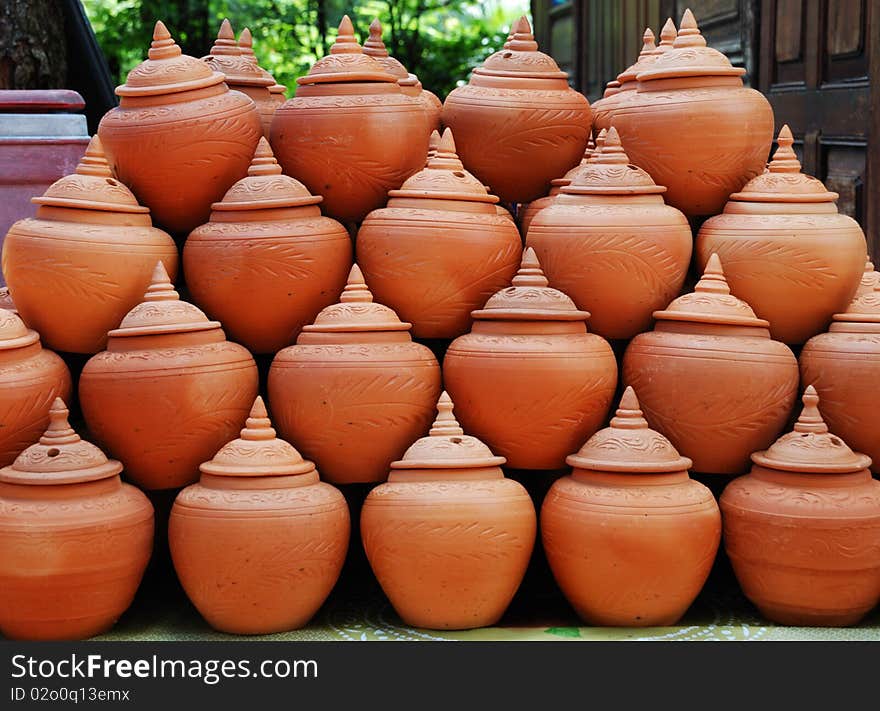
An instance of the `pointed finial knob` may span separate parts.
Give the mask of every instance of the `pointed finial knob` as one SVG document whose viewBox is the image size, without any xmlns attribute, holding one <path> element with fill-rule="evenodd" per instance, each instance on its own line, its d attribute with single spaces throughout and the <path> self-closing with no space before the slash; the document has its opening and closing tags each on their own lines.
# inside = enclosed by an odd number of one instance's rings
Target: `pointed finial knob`
<svg viewBox="0 0 880 711">
<path fill-rule="evenodd" d="M 363 47 L 366 54 L 375 57 L 385 57 L 389 56 L 386 46 L 382 38 L 382 26 L 378 18 L 372 21 L 369 27 L 369 38 L 364 43 Z"/>
<path fill-rule="evenodd" d="M 771 161 L 768 166 L 768 170 L 772 173 L 797 173 L 801 172 L 801 164 L 792 148 L 794 140 L 792 133 L 787 123 L 781 129 L 777 138 L 778 147 L 773 156 Z"/>
<path fill-rule="evenodd" d="M 366 284 L 361 270 L 357 264 L 353 264 L 347 282 L 340 297 L 340 303 L 368 303 L 373 301 L 373 296 Z"/>
<path fill-rule="evenodd" d="M 607 135 L 607 129 L 603 128 L 599 133 L 595 141 L 596 145 L 596 152 L 600 152 L 603 147 L 604 147 Z"/>
<path fill-rule="evenodd" d="M 238 43 L 242 55 L 254 56 L 253 48 L 253 39 L 252 34 L 248 27 L 245 27 L 241 32 L 239 36 Z"/>
<path fill-rule="evenodd" d="M 607 131 L 601 148 L 594 153 L 593 162 L 599 164 L 628 165 L 630 161 L 622 146 L 619 135 L 615 127 L 611 126 Z"/>
<path fill-rule="evenodd" d="M 549 281 L 544 274 L 536 254 L 532 247 L 527 247 L 523 254 L 521 261 L 521 266 L 512 281 L 512 286 L 527 286 L 546 287 L 549 285 Z"/>
<path fill-rule="evenodd" d="M 80 175 L 87 175 L 106 178 L 112 178 L 113 174 L 105 155 L 100 139 L 97 134 L 91 138 L 84 155 L 77 166 L 76 173 Z"/>
<path fill-rule="evenodd" d="M 716 253 L 713 253 L 708 260 L 704 271 L 700 279 L 695 287 L 695 292 L 726 294 L 731 294 L 730 289 L 725 277 L 720 259 Z"/>
<path fill-rule="evenodd" d="M 51 445 L 72 443 L 80 440 L 80 438 L 72 428 L 69 423 L 69 411 L 65 403 L 60 397 L 56 397 L 53 402 L 49 410 L 49 425 L 39 440 L 40 444 L 52 446 Z"/>
<path fill-rule="evenodd" d="M 634 390 L 631 386 L 627 386 L 621 399 L 615 414 L 610 423 L 611 427 L 626 429 L 647 429 L 649 425 L 647 421 L 644 417 Z"/>
<path fill-rule="evenodd" d="M 427 157 L 429 159 L 435 156 L 439 148 L 441 138 L 440 133 L 437 129 L 434 129 L 431 134 L 429 138 L 429 143 Z"/>
<path fill-rule="evenodd" d="M 151 283 L 147 289 L 144 297 L 144 301 L 168 301 L 179 300 L 179 295 L 173 285 L 162 261 L 158 261 L 154 269 L 151 279 Z"/>
<path fill-rule="evenodd" d="M 270 144 L 265 137 L 261 137 L 259 141 L 248 170 L 248 176 L 278 175 L 282 173 L 282 169 L 275 157 Z"/>
<path fill-rule="evenodd" d="M 531 26 L 525 15 L 522 15 L 512 29 L 513 37 L 504 45 L 506 49 L 521 51 L 537 51 L 538 45 L 534 38 Z"/>
<path fill-rule="evenodd" d="M 653 32 L 650 28 L 646 28 L 643 34 L 643 45 L 638 58 L 641 58 L 653 53 L 656 48 L 655 41 L 655 36 Z"/>
<path fill-rule="evenodd" d="M 222 22 L 214 43 L 211 49 L 210 54 L 215 56 L 224 55 L 236 56 L 241 54 L 238 44 L 235 39 L 234 32 L 230 21 L 225 18 Z"/>
<path fill-rule="evenodd" d="M 155 25 L 151 45 L 148 54 L 149 59 L 153 60 L 166 59 L 181 55 L 182 51 L 172 38 L 163 21 L 157 21 Z"/>
<path fill-rule="evenodd" d="M 705 47 L 707 43 L 700 31 L 692 11 L 689 8 L 684 11 L 679 27 L 678 34 L 673 45 L 676 49 L 687 47 Z"/>
<path fill-rule="evenodd" d="M 451 128 L 446 127 L 441 135 L 440 140 L 435 153 L 427 162 L 426 167 L 435 169 L 462 170 L 463 166 L 457 154 L 455 142 Z"/>
<path fill-rule="evenodd" d="M 276 438 L 276 432 L 270 420 L 262 397 L 258 395 L 255 400 L 248 416 L 245 427 L 241 431 L 241 439 L 253 441 L 262 440 L 270 440 Z"/>
<path fill-rule="evenodd" d="M 354 28 L 351 20 L 348 15 L 344 15 L 339 25 L 337 36 L 334 43 L 330 49 L 331 54 L 335 54 L 344 53 L 348 54 L 355 53 L 362 53 L 362 48 L 358 43 L 354 35 Z"/>
<path fill-rule="evenodd" d="M 442 391 L 436 406 L 438 414 L 429 432 L 429 436 L 448 436 L 463 435 L 464 431 L 460 426 L 453 414 L 454 404 L 446 391 Z"/>
<path fill-rule="evenodd" d="M 819 400 L 819 396 L 813 385 L 808 385 L 802 397 L 803 408 L 794 427 L 794 432 L 804 433 L 823 434 L 829 431 L 827 425 L 824 421 L 818 408 Z"/>
<path fill-rule="evenodd" d="M 670 17 L 663 26 L 660 33 L 661 41 L 658 47 L 664 51 L 673 46 L 678 34 L 674 22 L 672 18 Z"/>
</svg>

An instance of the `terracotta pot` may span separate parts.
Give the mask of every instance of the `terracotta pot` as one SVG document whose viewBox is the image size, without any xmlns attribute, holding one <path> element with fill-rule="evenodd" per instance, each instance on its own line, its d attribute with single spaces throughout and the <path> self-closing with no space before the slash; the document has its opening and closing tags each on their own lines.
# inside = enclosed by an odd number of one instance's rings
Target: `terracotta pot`
<svg viewBox="0 0 880 711">
<path fill-rule="evenodd" d="M 33 640 L 72 640 L 88 638 L 109 630 L 132 602 L 153 549 L 153 507 L 143 493 L 120 480 L 121 462 L 110 460 L 95 445 L 82 441 L 67 422 L 68 409 L 59 397 L 48 411 L 48 427 L 38 442 L 25 449 L 11 466 L 0 469 L 0 632 L 5 638 Z"/>
<path fill-rule="evenodd" d="M 834 314 L 845 310 L 860 285 L 867 257 L 867 247 L 864 234 L 856 221 L 838 212 L 835 202 L 839 194 L 828 191 L 821 181 L 800 172 L 801 166 L 792 148 L 793 138 L 788 126 L 783 126 L 778 139 L 779 147 L 765 173 L 753 179 L 739 192 L 731 195 L 723 213 L 706 221 L 700 229 L 696 245 L 698 262 L 704 265 L 712 253 L 718 253 L 725 265 L 726 273 L 732 289 L 751 304 L 757 314 L 769 322 L 773 338 L 791 344 L 800 344 L 825 329 Z"/>
<path fill-rule="evenodd" d="M 437 97 L 429 92 L 424 92 L 422 85 L 417 76 L 409 72 L 400 61 L 390 56 L 382 38 L 382 25 L 378 19 L 374 19 L 369 28 L 369 39 L 363 43 L 363 53 L 374 58 L 382 67 L 385 71 L 394 76 L 401 88 L 403 93 L 419 101 L 426 113 L 428 131 L 437 130 L 440 126 L 440 117 L 442 104 Z"/>
<path fill-rule="evenodd" d="M 612 120 L 633 163 L 647 171 L 658 184 L 668 187 L 667 202 L 689 216 L 715 215 L 721 211 L 729 195 L 762 172 L 772 143 L 774 120 L 772 108 L 762 93 L 744 86 L 741 78 L 747 70 L 733 66 L 723 54 L 707 46 L 690 10 L 685 10 L 673 48 L 660 55 L 651 66 L 637 74 L 638 88 L 614 108 Z"/>
<path fill-rule="evenodd" d="M 222 74 L 229 89 L 241 92 L 253 100 L 259 114 L 263 136 L 268 137 L 272 119 L 278 104 L 269 91 L 269 87 L 276 83 L 273 77 L 259 67 L 252 49 L 252 39 L 249 29 L 246 34 L 242 32 L 245 45 L 251 51 L 245 52 L 236 40 L 232 27 L 228 19 L 224 19 L 210 54 L 202 58 L 211 69 Z"/>
<path fill-rule="evenodd" d="M 364 547 L 372 569 L 399 616 L 410 626 L 434 629 L 468 629 L 492 625 L 501 618 L 522 581 L 532 553 L 536 531 L 536 515 L 530 495 L 518 482 L 505 478 L 500 466 L 505 462 L 477 438 L 466 435 L 452 414 L 453 404 L 444 392 L 437 405 L 438 416 L 428 435 L 414 442 L 399 461 L 392 462 L 388 482 L 373 489 L 366 499 L 361 512 L 361 530 Z"/>
<path fill-rule="evenodd" d="M 728 484 L 721 497 L 725 547 L 743 591 L 767 619 L 780 624 L 807 626 L 843 626 L 855 624 L 880 601 L 880 483 L 870 478 L 870 457 L 853 452 L 840 437 L 830 432 L 818 409 L 819 398 L 811 385 L 803 396 L 804 408 L 793 430 L 776 441 L 768 450 L 754 453 L 751 473 Z"/>
<path fill-rule="evenodd" d="M 524 203 L 547 194 L 552 179 L 560 176 L 577 164 L 586 147 L 591 127 L 591 112 L 587 99 L 568 85 L 568 77 L 548 55 L 539 52 L 528 21 L 522 16 L 514 28 L 513 38 L 474 70 L 467 85 L 456 88 L 446 98 L 441 115 L 442 123 L 454 130 L 462 160 L 471 172 L 506 203 Z"/>
<path fill-rule="evenodd" d="M 429 349 L 410 340 L 410 323 L 402 323 L 391 309 L 374 301 L 356 264 L 338 303 L 321 310 L 312 325 L 304 326 L 296 344 L 277 353 L 268 376 L 268 390 L 279 432 L 318 465 L 324 479 L 336 484 L 385 481 L 390 463 L 401 456 L 408 444 L 428 429 L 440 387 L 440 367 Z"/>
<path fill-rule="evenodd" d="M 269 97 L 262 106 L 257 100 L 256 96 L 243 88 L 239 89 L 253 98 L 260 111 L 264 137 L 268 138 L 270 134 L 271 123 L 275 110 L 286 101 L 286 87 L 277 83 L 272 74 L 260 66 L 253 49 L 253 40 L 251 31 L 246 26 L 239 35 L 238 46 L 242 56 L 255 64 L 261 75 L 273 82 L 267 87 Z"/>
<path fill-rule="evenodd" d="M 580 163 L 568 171 L 562 178 L 556 178 L 551 181 L 551 187 L 548 195 L 520 206 L 518 213 L 518 220 L 522 237 L 525 238 L 534 216 L 543 209 L 555 203 L 555 197 L 561 192 L 562 188 L 571 184 L 572 180 L 591 159 L 597 149 L 596 144 L 591 137 Z M 604 145 L 606 131 L 602 130 L 599 135 L 597 142 L 601 141 L 601 145 Z"/>
<path fill-rule="evenodd" d="M 223 446 L 212 460 L 201 465 L 201 480 L 179 492 L 170 514 L 168 536 L 175 570 L 190 600 L 214 629 L 233 634 L 268 634 L 300 628 L 311 619 L 327 597 L 338 579 L 346 555 L 350 531 L 350 516 L 344 496 L 335 488 L 321 481 L 313 463 L 304 460 L 292 445 L 276 437 L 262 400 L 258 396 L 239 438 Z"/>
<path fill-rule="evenodd" d="M 673 300 L 665 310 L 655 312 L 655 330 L 635 336 L 625 351 L 622 367 L 623 381 L 638 391 L 641 406 L 650 425 L 665 434 L 681 453 L 693 460 L 694 471 L 710 474 L 742 474 L 747 470 L 750 452 L 767 447 L 784 428 L 796 396 L 799 379 L 796 358 L 787 346 L 770 338 L 767 321 L 757 318 L 749 305 L 731 294 L 717 255 L 711 257 L 695 291 Z"/>
<path fill-rule="evenodd" d="M 277 109 L 270 134 L 272 146 L 286 173 L 297 177 L 314 193 L 324 196 L 324 213 L 343 222 L 360 222 L 371 210 L 384 206 L 388 191 L 398 187 L 424 164 L 430 131 L 423 106 L 418 100 L 404 94 L 396 79 L 373 58 L 365 55 L 354 37 L 352 24 L 346 14 L 341 22 L 338 35 L 328 55 L 318 60 L 307 75 L 298 79 L 296 96 Z"/>
<path fill-rule="evenodd" d="M 45 429 L 49 421 L 47 413 L 52 402 L 58 397 L 69 399 L 71 391 L 71 376 L 63 360 L 54 352 L 42 348 L 39 334 L 27 328 L 15 312 L 0 308 L 0 467 L 9 465 L 30 444 L 34 442 Z"/>
<path fill-rule="evenodd" d="M 880 473 L 880 424 L 876 416 L 876 409 L 880 396 L 880 283 L 873 291 L 856 299 L 844 313 L 835 314 L 828 332 L 813 337 L 804 346 L 799 357 L 801 380 L 814 386 L 822 400 L 823 415 L 832 431 L 858 450 L 870 456 L 873 462 L 872 471 Z"/>
<path fill-rule="evenodd" d="M 655 37 L 651 29 L 646 29 L 643 38 L 643 47 L 635 63 L 620 74 L 610 91 L 606 88 L 606 93 L 601 100 L 592 104 L 594 130 L 610 129 L 615 123 L 615 114 L 619 107 L 626 106 L 631 100 L 638 103 L 642 100 L 637 94 L 638 84 L 637 77 L 639 73 L 652 67 L 659 57 L 674 46 L 677 34 L 673 20 L 669 17 L 661 31 L 661 43 L 655 46 Z"/>
<path fill-rule="evenodd" d="M 45 343 L 52 348 L 66 352 L 92 354 L 106 348 L 107 334 L 141 298 L 149 283 L 156 261 L 161 259 L 173 280 L 177 273 L 178 255 L 175 243 L 168 234 L 152 226 L 148 209 L 139 205 L 131 191 L 115 179 L 106 160 L 100 141 L 96 135 L 75 173 L 56 181 L 42 196 L 31 199 L 38 207 L 36 217 L 19 221 L 11 227 L 3 246 L 3 270 L 22 317 L 40 332 Z"/>
<path fill-rule="evenodd" d="M 616 129 L 610 128 L 604 146 L 556 197 L 554 203 L 536 215 L 529 228 L 525 243 L 535 249 L 551 282 L 571 296 L 578 307 L 594 314 L 590 322 L 592 330 L 605 338 L 629 339 L 650 328 L 653 312 L 662 308 L 680 293 L 689 266 L 692 249 L 692 234 L 686 216 L 663 201 L 665 188 L 655 184 L 648 173 L 631 164 L 621 146 Z"/>
<path fill-rule="evenodd" d="M 617 383 L 617 362 L 607 341 L 587 331 L 586 322 L 591 314 L 578 310 L 572 300 L 560 291 L 549 287 L 533 250 L 527 249 L 520 268 L 511 285 L 492 296 L 483 309 L 473 312 L 475 321 L 471 332 L 451 342 L 443 362 L 444 384 L 459 406 L 459 416 L 466 429 L 482 439 L 512 467 L 522 469 L 556 469 L 564 466 L 565 457 L 604 423 Z"/>
<path fill-rule="evenodd" d="M 120 106 L 112 109 L 101 119 L 98 133 L 119 179 L 131 188 L 141 204 L 149 207 L 156 221 L 170 231 L 184 234 L 208 220 L 211 204 L 219 199 L 232 184 L 244 175 L 261 133 L 259 114 L 253 100 L 239 92 L 229 90 L 221 73 L 214 71 L 204 62 L 181 53 L 162 22 L 157 22 L 148 59 L 129 73 L 126 84 L 115 90 L 121 98 Z"/>
<path fill-rule="evenodd" d="M 258 376 L 256 365 L 248 350 L 227 340 L 219 322 L 211 321 L 194 305 L 180 301 L 160 261 L 143 301 L 126 315 L 118 328 L 109 332 L 108 349 L 92 357 L 84 367 L 79 383 L 80 402 L 85 419 L 97 442 L 124 462 L 128 477 L 144 489 L 164 489 L 184 486 L 198 479 L 198 466 L 236 434 L 257 394 Z"/>
<path fill-rule="evenodd" d="M 686 612 L 702 588 L 712 567 L 721 537 L 721 515 L 711 490 L 687 476 L 692 461 L 680 455 L 666 437 L 648 427 L 632 387 L 627 387 L 611 425 L 595 434 L 566 462 L 574 468 L 572 474 L 555 481 L 543 502 L 540 519 L 543 544 L 554 577 L 579 616 L 589 624 L 637 627 L 674 625 Z"/>
<path fill-rule="evenodd" d="M 283 174 L 266 139 L 261 139 L 246 178 L 233 185 L 220 203 L 214 203 L 210 222 L 194 230 L 186 241 L 183 256 L 188 288 L 194 299 L 212 317 L 220 321 L 232 339 L 243 344 L 253 353 L 274 353 L 293 342 L 303 326 L 312 322 L 321 309 L 331 304 L 344 285 L 352 262 L 351 238 L 345 228 L 334 220 L 321 216 L 319 196 L 312 196 L 300 182 Z"/>
<path fill-rule="evenodd" d="M 496 213 L 497 196 L 489 195 L 477 179 L 464 169 L 457 155 L 451 129 L 446 129 L 436 155 L 429 159 L 425 168 L 408 179 L 401 188 L 390 192 L 388 206 L 368 214 L 357 235 L 357 260 L 377 298 L 413 325 L 413 335 L 420 338 L 453 338 L 467 331 L 471 323 L 471 311 L 480 307 L 490 295 L 507 284 L 515 273 L 521 256 L 521 239 L 514 223 Z"/>
</svg>

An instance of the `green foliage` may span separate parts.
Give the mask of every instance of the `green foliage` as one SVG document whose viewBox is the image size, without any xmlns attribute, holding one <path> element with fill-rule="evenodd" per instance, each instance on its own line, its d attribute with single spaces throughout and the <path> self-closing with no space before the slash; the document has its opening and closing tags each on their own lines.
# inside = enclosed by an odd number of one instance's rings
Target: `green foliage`
<svg viewBox="0 0 880 711">
<path fill-rule="evenodd" d="M 361 42 L 366 39 L 370 22 L 377 17 L 383 24 L 384 39 L 389 52 L 420 78 L 424 87 L 443 97 L 456 86 L 466 82 L 471 69 L 504 44 L 512 20 L 528 10 L 528 0 L 368 0 L 353 2 L 343 0 L 82 0 L 100 44 L 119 83 L 124 82 L 126 74 L 145 57 L 155 20 L 162 19 L 185 52 L 194 56 L 206 55 L 222 19 L 228 17 L 236 32 L 248 26 L 254 37 L 254 49 L 261 64 L 293 93 L 296 78 L 305 74 L 316 59 L 327 52 L 343 14 L 350 14 Z"/>
</svg>

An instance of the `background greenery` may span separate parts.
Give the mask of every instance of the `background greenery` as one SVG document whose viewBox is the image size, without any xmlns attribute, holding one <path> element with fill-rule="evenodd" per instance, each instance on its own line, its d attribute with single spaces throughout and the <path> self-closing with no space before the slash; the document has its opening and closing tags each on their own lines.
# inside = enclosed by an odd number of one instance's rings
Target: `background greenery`
<svg viewBox="0 0 880 711">
<path fill-rule="evenodd" d="M 208 53 L 222 19 L 228 17 L 236 33 L 248 26 L 254 36 L 254 49 L 262 66 L 288 87 L 289 97 L 295 91 L 295 79 L 305 74 L 316 59 L 325 54 L 335 38 L 337 25 L 345 13 L 351 16 L 361 43 L 367 38 L 369 22 L 378 17 L 382 23 L 387 50 L 420 78 L 424 87 L 443 97 L 456 86 L 466 82 L 471 69 L 504 44 L 512 20 L 528 11 L 529 0 L 363 0 L 357 3 L 343 0 L 82 0 L 115 79 L 122 84 L 128 71 L 145 58 L 155 20 L 162 19 L 185 53 L 200 57 Z"/>
</svg>

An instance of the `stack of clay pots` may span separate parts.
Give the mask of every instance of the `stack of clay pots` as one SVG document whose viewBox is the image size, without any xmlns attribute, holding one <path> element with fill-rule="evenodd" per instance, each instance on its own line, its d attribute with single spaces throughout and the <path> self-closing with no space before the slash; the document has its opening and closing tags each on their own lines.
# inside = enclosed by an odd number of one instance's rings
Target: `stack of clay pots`
<svg viewBox="0 0 880 711">
<path fill-rule="evenodd" d="M 634 627 L 678 624 L 705 585 L 722 549 L 745 594 L 763 616 L 782 625 L 854 625 L 880 601 L 880 472 L 880 286 L 859 225 L 836 209 L 837 194 L 801 171 L 791 131 L 782 125 L 772 157 L 773 111 L 722 53 L 708 47 L 690 10 L 659 32 L 645 31 L 642 52 L 592 107 L 536 42 L 526 17 L 515 22 L 508 37 L 442 104 L 386 49 L 378 20 L 361 46 L 346 15 L 328 55 L 317 60 L 290 99 L 254 56 L 252 34 L 225 21 L 202 59 L 185 55 L 158 21 L 147 59 L 131 71 L 76 171 L 33 198 L 38 214 L 11 226 L 1 259 L 9 291 L 0 295 L 0 634 L 23 639 L 77 639 L 105 632 L 130 605 L 151 555 L 155 519 L 183 590 L 209 626 L 229 634 L 268 634 L 306 626 L 331 595 L 349 554 L 364 554 L 389 604 L 406 624 L 435 629 L 469 629 L 503 622 L 539 542 L 559 589 L 585 624 Z"/>
</svg>

